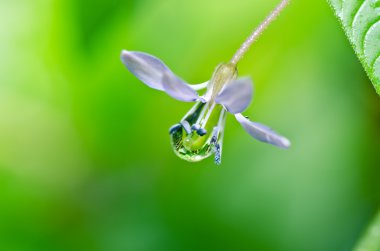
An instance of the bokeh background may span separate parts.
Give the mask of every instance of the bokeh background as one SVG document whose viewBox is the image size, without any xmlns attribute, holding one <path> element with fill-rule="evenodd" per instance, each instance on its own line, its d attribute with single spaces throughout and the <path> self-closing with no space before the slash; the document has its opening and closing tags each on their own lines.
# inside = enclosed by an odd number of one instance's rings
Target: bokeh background
<svg viewBox="0 0 380 251">
<path fill-rule="evenodd" d="M 231 115 L 227 121 L 222 166 L 214 166 L 212 158 L 196 164 L 184 162 L 175 156 L 169 144 L 168 128 L 179 120 L 192 105 L 178 102 L 165 94 L 148 88 L 126 71 L 119 59 L 121 49 L 144 51 L 159 57 L 177 74 L 193 84 L 208 80 L 217 64 L 230 58 L 241 43 L 278 2 L 274 0 L 191 0 L 0 0 L 0 250 L 9 251 L 129 251 L 196 250 L 325 251 L 350 250 L 373 217 L 380 202 L 380 192 L 378 150 L 380 146 L 380 102 L 328 4 L 324 1 L 309 1 L 295 0 L 254 46 L 239 65 L 240 76 L 253 76 L 255 83 L 255 99 L 245 115 L 270 126 L 293 141 L 292 149 L 286 151 L 252 140 Z"/>
</svg>

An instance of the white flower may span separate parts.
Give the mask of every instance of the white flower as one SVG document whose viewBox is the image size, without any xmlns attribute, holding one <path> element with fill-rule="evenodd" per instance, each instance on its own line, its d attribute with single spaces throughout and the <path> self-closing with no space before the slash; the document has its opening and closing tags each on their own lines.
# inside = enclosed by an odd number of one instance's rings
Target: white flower
<svg viewBox="0 0 380 251">
<path fill-rule="evenodd" d="M 170 133 L 173 147 L 176 154 L 183 159 L 194 162 L 206 158 L 215 153 L 215 163 L 221 164 L 221 156 L 225 122 L 227 112 L 233 114 L 237 120 L 249 134 L 257 140 L 283 148 L 287 148 L 291 145 L 289 140 L 277 134 L 269 128 L 263 125 L 251 121 L 241 114 L 249 105 L 252 99 L 253 93 L 253 84 L 250 78 L 241 78 L 237 79 L 237 74 L 236 65 L 232 63 L 223 63 L 218 66 L 209 82 L 197 85 L 189 85 L 173 73 L 162 61 L 155 57 L 141 52 L 133 52 L 123 50 L 121 54 L 121 59 L 128 70 L 149 87 L 165 92 L 172 97 L 178 100 L 186 102 L 195 102 L 195 104 L 179 123 L 170 128 Z M 204 95 L 199 95 L 196 90 L 200 90 L 207 87 L 207 89 Z"/>
</svg>

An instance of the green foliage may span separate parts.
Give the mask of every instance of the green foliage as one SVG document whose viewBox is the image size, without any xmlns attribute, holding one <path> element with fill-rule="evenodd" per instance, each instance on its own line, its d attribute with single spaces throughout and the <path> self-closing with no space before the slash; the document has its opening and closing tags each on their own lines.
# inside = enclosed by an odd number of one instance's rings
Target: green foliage
<svg viewBox="0 0 380 251">
<path fill-rule="evenodd" d="M 373 84 L 377 92 L 380 94 L 380 29 L 380 0 L 329 0 L 329 1 L 340 21 L 349 39 Z"/>
<path fill-rule="evenodd" d="M 380 249 L 380 213 L 378 213 L 378 214 L 371 226 L 368 229 L 364 235 L 362 239 L 358 244 L 354 251 L 379 251 Z"/>
</svg>

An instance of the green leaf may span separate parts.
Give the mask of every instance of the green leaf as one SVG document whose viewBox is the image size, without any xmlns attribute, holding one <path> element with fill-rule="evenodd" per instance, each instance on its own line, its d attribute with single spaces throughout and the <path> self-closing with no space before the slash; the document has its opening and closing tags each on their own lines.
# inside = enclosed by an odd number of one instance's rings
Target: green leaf
<svg viewBox="0 0 380 251">
<path fill-rule="evenodd" d="M 379 210 L 378 214 L 371 225 L 369 227 L 359 243 L 358 244 L 354 249 L 354 251 L 379 251 L 380 249 L 380 212 Z"/>
<path fill-rule="evenodd" d="M 327 0 L 333 8 L 343 27 L 355 51 L 363 65 L 377 92 L 380 96 L 380 0 Z"/>
</svg>

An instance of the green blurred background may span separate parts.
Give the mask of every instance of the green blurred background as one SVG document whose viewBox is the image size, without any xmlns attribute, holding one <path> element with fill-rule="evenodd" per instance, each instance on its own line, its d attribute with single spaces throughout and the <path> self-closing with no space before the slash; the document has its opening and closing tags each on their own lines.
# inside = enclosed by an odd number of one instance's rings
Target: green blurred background
<svg viewBox="0 0 380 251">
<path fill-rule="evenodd" d="M 294 1 L 254 46 L 239 65 L 240 75 L 253 76 L 255 83 L 255 99 L 245 115 L 270 126 L 292 140 L 292 149 L 285 151 L 252 140 L 231 115 L 227 121 L 222 166 L 214 166 L 212 158 L 200 163 L 187 163 L 176 157 L 170 147 L 168 128 L 179 120 L 191 106 L 172 99 L 163 93 L 147 88 L 126 70 L 118 58 L 122 49 L 143 51 L 158 56 L 177 74 L 193 84 L 209 79 L 216 65 L 230 58 L 243 40 L 279 1 L 271 0 L 194 0 L 190 1 L 156 0 L 0 0 L 0 250 L 9 251 L 59 250 L 88 251 L 236 250 L 285 251 L 342 251 L 351 249 L 375 213 L 380 201 L 378 150 L 380 146 L 380 102 L 326 1 Z"/>
</svg>

